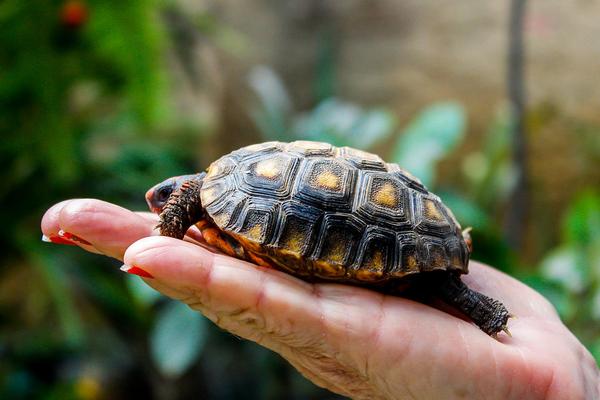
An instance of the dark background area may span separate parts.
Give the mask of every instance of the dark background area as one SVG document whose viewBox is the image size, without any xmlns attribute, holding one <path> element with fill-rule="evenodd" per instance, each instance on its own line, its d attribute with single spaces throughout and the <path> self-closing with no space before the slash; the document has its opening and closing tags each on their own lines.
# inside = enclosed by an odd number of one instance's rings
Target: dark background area
<svg viewBox="0 0 600 400">
<path fill-rule="evenodd" d="M 203 317 L 145 287 L 139 279 L 119 272 L 120 263 L 67 246 L 49 245 L 40 241 L 39 219 L 51 204 L 70 197 L 95 197 L 138 210 L 146 209 L 143 195 L 149 187 L 167 177 L 202 170 L 217 157 L 239 147 L 266 140 L 319 140 L 373 151 L 411 171 L 444 200 L 464 226 L 473 226 L 474 258 L 494 265 L 542 292 L 557 308 L 563 320 L 599 360 L 600 356 L 600 73 L 600 1 L 523 1 L 482 3 L 472 0 L 447 5 L 431 0 L 268 1 L 102 0 L 4 0 L 0 5 L 0 156 L 4 167 L 0 172 L 1 257 L 0 262 L 0 399 L 121 399 L 134 394 L 157 399 L 338 399 L 307 381 L 278 356 L 216 328 Z"/>
</svg>

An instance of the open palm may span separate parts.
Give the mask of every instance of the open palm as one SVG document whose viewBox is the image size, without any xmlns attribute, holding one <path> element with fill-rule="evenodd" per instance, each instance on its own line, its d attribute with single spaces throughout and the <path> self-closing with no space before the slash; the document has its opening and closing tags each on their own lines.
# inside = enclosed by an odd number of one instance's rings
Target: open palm
<svg viewBox="0 0 600 400">
<path fill-rule="evenodd" d="M 157 236 L 155 216 L 149 213 L 136 213 L 99 200 L 81 199 L 61 202 L 50 208 L 42 219 L 42 232 L 53 239 L 62 230 L 85 240 L 74 243 L 87 250 L 122 260 L 128 265 L 139 267 L 154 278 L 145 278 L 146 283 L 164 294 L 187 304 L 230 332 L 258 343 L 280 354 L 311 381 L 332 391 L 357 399 L 451 399 L 455 398 L 524 399 L 591 399 L 600 397 L 598 368 L 589 353 L 561 322 L 553 307 L 538 293 L 507 275 L 475 262 L 470 262 L 470 274 L 463 278 L 470 287 L 502 301 L 517 317 L 509 322 L 513 337 L 501 335 L 499 340 L 493 339 L 468 322 L 432 307 L 403 298 L 385 295 L 357 287 L 334 284 L 310 284 L 275 270 L 263 268 L 219 254 L 203 245 L 199 233 L 192 232 L 186 241 Z"/>
</svg>

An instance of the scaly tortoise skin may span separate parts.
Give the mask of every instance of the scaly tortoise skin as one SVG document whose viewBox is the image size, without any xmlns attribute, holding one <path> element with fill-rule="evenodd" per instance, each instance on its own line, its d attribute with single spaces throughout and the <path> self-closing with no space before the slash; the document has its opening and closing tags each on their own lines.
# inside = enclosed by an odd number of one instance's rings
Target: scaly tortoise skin
<svg viewBox="0 0 600 400">
<path fill-rule="evenodd" d="M 269 142 L 241 148 L 213 162 L 205 173 L 170 178 L 150 189 L 146 195 L 150 208 L 159 214 L 161 235 L 182 238 L 191 225 L 196 224 L 207 242 L 231 256 L 281 270 L 308 281 L 331 281 L 365 286 L 391 294 L 412 293 L 421 298 L 436 296 L 465 314 L 487 334 L 494 336 L 501 330 L 509 333 L 506 326 L 510 314 L 501 303 L 468 288 L 458 276 L 468 273 L 470 238 L 461 228 L 450 210 L 416 178 L 396 164 L 386 163 L 376 155 L 347 147 L 336 148 L 326 143 L 298 141 L 291 143 Z"/>
</svg>

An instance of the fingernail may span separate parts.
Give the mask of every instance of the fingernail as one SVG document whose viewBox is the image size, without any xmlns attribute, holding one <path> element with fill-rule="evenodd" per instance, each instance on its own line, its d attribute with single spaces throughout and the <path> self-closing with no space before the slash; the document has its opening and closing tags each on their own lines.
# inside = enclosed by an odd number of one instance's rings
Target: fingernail
<svg viewBox="0 0 600 400">
<path fill-rule="evenodd" d="M 70 245 L 74 246 L 76 244 L 59 236 L 53 235 L 50 236 L 42 235 L 41 241 L 51 243 L 57 244 L 61 244 Z"/>
<path fill-rule="evenodd" d="M 121 270 L 127 273 L 137 275 L 146 278 L 155 278 L 151 274 L 144 270 L 136 266 L 123 265 L 120 269 Z"/>
<path fill-rule="evenodd" d="M 74 242 L 80 243 L 86 245 L 92 245 L 91 243 L 71 233 L 63 231 L 64 230 L 59 230 L 58 235 L 60 238 L 68 240 Z"/>
</svg>

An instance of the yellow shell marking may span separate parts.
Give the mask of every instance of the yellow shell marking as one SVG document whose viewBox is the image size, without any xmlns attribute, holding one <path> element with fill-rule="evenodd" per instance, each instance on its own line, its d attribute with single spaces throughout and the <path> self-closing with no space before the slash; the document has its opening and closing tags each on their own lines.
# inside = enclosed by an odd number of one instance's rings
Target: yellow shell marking
<svg viewBox="0 0 600 400">
<path fill-rule="evenodd" d="M 443 215 L 442 215 L 437 207 L 433 201 L 429 200 L 424 200 L 424 202 L 425 214 L 427 218 L 432 219 L 438 221 L 443 221 L 445 220 Z"/>
<path fill-rule="evenodd" d="M 418 267 L 417 261 L 415 257 L 411 255 L 407 259 L 407 265 L 409 270 L 416 270 Z"/>
<path fill-rule="evenodd" d="M 326 276 L 330 277 L 339 276 L 344 276 L 345 271 L 342 265 L 337 264 L 330 261 L 326 262 L 318 261 L 314 263 L 315 270 Z"/>
<path fill-rule="evenodd" d="M 384 206 L 391 208 L 397 207 L 398 203 L 398 197 L 396 189 L 393 185 L 389 183 L 385 183 L 381 188 L 376 191 L 373 197 L 373 201 L 378 204 Z"/>
<path fill-rule="evenodd" d="M 262 240 L 263 232 L 263 228 L 260 224 L 256 224 L 249 229 L 244 233 L 245 236 L 254 241 L 259 242 Z"/>
<path fill-rule="evenodd" d="M 276 159 L 268 159 L 263 161 L 262 161 L 257 164 L 255 170 L 256 174 L 267 179 L 271 179 L 275 178 L 281 174 L 281 168 Z"/>
<path fill-rule="evenodd" d="M 229 222 L 230 216 L 227 212 L 222 212 L 218 214 L 213 216 L 213 220 L 216 224 L 217 226 L 222 227 L 226 225 Z"/>
<path fill-rule="evenodd" d="M 363 264 L 363 268 L 359 268 L 356 272 L 356 277 L 361 280 L 368 281 L 376 280 L 382 277 L 384 272 L 384 258 L 383 254 L 380 250 L 376 250 L 372 255 L 370 259 L 365 260 Z"/>
<path fill-rule="evenodd" d="M 432 265 L 433 269 L 444 269 L 446 266 L 447 265 L 445 260 L 444 259 L 441 254 L 436 254 L 434 257 L 434 259 Z"/>
<path fill-rule="evenodd" d="M 384 268 L 384 259 L 383 255 L 381 251 L 376 251 L 373 255 L 373 256 L 370 263 L 370 267 L 378 271 L 382 271 Z"/>
<path fill-rule="evenodd" d="M 330 250 L 325 254 L 323 254 L 324 258 L 328 261 L 332 263 L 336 263 L 340 264 L 344 262 L 344 260 L 346 253 L 344 243 L 338 240 L 336 240 L 331 246 L 328 250 Z"/>
<path fill-rule="evenodd" d="M 340 190 L 340 177 L 331 172 L 326 170 L 317 175 L 315 179 L 317 185 L 324 188 L 334 190 Z"/>
<path fill-rule="evenodd" d="M 289 252 L 298 254 L 302 251 L 303 241 L 304 238 L 301 233 L 297 231 L 292 231 L 289 235 L 282 243 L 282 247 Z"/>
<path fill-rule="evenodd" d="M 207 205 L 211 203 L 215 200 L 216 196 L 216 192 L 214 188 L 208 188 L 210 189 L 206 189 L 201 192 L 201 198 L 203 205 Z"/>
</svg>

